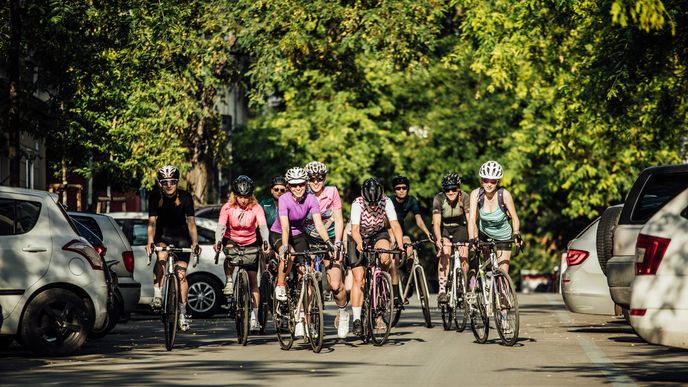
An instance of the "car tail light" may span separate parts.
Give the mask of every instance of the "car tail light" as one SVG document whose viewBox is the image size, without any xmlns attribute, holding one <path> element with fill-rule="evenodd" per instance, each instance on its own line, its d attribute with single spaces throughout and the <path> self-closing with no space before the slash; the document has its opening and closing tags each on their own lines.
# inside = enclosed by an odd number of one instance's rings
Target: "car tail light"
<svg viewBox="0 0 688 387">
<path fill-rule="evenodd" d="M 567 251 L 566 261 L 568 266 L 572 266 L 581 264 L 586 260 L 589 255 L 588 251 L 571 249 Z"/>
<path fill-rule="evenodd" d="M 631 309 L 630 311 L 630 315 L 633 316 L 643 316 L 646 314 L 647 310 L 648 309 Z"/>
<path fill-rule="evenodd" d="M 667 249 L 671 239 L 664 238 L 642 234 L 639 234 L 636 244 L 636 251 L 635 255 L 636 259 L 636 275 L 655 275 Z"/>
<path fill-rule="evenodd" d="M 93 247 L 101 258 L 104 258 L 107 251 L 107 248 L 101 245 L 97 245 Z"/>
<path fill-rule="evenodd" d="M 89 244 L 85 242 L 78 240 L 72 240 L 63 246 L 63 250 L 71 251 L 77 253 L 86 259 L 94 270 L 103 270 L 103 261 L 95 249 Z"/>
<path fill-rule="evenodd" d="M 134 262 L 135 264 L 133 251 L 124 251 L 122 254 L 123 261 L 125 268 L 128 272 L 133 273 L 134 271 Z"/>
</svg>

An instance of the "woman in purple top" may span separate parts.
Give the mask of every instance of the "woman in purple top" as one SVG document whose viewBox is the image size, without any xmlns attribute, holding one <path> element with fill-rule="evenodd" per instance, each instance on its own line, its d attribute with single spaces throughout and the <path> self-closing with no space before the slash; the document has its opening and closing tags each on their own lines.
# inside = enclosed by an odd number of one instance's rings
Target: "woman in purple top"
<svg viewBox="0 0 688 387">
<path fill-rule="evenodd" d="M 333 249 L 334 245 L 330 240 L 326 229 L 323 224 L 317 199 L 312 193 L 306 193 L 306 182 L 307 174 L 303 168 L 297 167 L 288 170 L 285 176 L 290 191 L 280 196 L 278 203 L 278 216 L 270 231 L 270 241 L 275 251 L 279 251 L 279 257 L 284 256 L 290 246 L 293 251 L 300 252 L 308 250 L 308 243 L 305 236 L 304 222 L 308 215 L 311 215 L 316 229 L 321 238 Z M 286 301 L 285 276 L 284 261 L 280 259 L 275 297 L 278 301 Z M 287 264 L 287 273 L 292 269 L 293 259 L 290 255 Z"/>
</svg>

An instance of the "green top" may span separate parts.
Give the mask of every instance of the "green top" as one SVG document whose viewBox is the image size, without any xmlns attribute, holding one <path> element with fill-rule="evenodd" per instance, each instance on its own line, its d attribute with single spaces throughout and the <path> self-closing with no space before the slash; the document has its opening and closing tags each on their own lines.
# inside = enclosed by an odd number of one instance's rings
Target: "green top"
<svg viewBox="0 0 688 387">
<path fill-rule="evenodd" d="M 278 210 L 277 206 L 272 198 L 267 198 L 259 202 L 265 212 L 265 216 L 268 228 L 269 229 L 276 220 L 278 215 Z"/>
<path fill-rule="evenodd" d="M 512 239 L 512 228 L 507 215 L 501 208 L 497 208 L 494 212 L 487 213 L 482 207 L 479 211 L 479 229 L 490 238 L 496 241 Z"/>
</svg>

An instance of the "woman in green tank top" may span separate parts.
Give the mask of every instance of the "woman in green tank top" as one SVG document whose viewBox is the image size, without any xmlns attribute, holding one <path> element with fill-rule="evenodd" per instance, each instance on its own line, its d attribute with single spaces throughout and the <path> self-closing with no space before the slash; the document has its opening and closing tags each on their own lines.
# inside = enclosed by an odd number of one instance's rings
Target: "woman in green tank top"
<svg viewBox="0 0 688 387">
<path fill-rule="evenodd" d="M 484 240 L 488 238 L 496 242 L 514 239 L 517 246 L 521 246 L 520 227 L 520 221 L 517 215 L 512 195 L 505 189 L 499 186 L 500 181 L 503 176 L 503 170 L 500 164 L 494 161 L 488 161 L 481 166 L 479 173 L 481 180 L 481 187 L 472 191 L 470 197 L 470 203 L 468 231 L 470 240 L 475 240 L 479 238 Z M 508 272 L 511 254 L 511 243 L 497 243 L 497 256 L 499 267 L 503 272 Z"/>
</svg>

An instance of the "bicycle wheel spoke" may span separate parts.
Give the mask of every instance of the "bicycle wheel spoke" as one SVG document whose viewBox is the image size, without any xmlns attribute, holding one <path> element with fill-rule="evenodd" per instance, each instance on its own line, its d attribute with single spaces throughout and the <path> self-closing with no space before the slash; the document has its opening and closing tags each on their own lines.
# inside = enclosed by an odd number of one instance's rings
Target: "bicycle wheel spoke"
<svg viewBox="0 0 688 387">
<path fill-rule="evenodd" d="M 369 294 L 370 302 L 368 305 L 368 322 L 372 340 L 375 345 L 381 345 L 385 343 L 391 330 L 392 316 L 394 306 L 392 285 L 390 275 L 384 272 L 380 272 L 373 276 L 374 286 L 372 286 Z"/>
<path fill-rule="evenodd" d="M 500 273 L 496 277 L 494 293 L 494 318 L 498 333 L 502 341 L 506 345 L 511 346 L 515 344 L 518 338 L 519 328 L 519 323 L 518 302 L 514 291 L 513 284 L 508 274 Z"/>
</svg>

